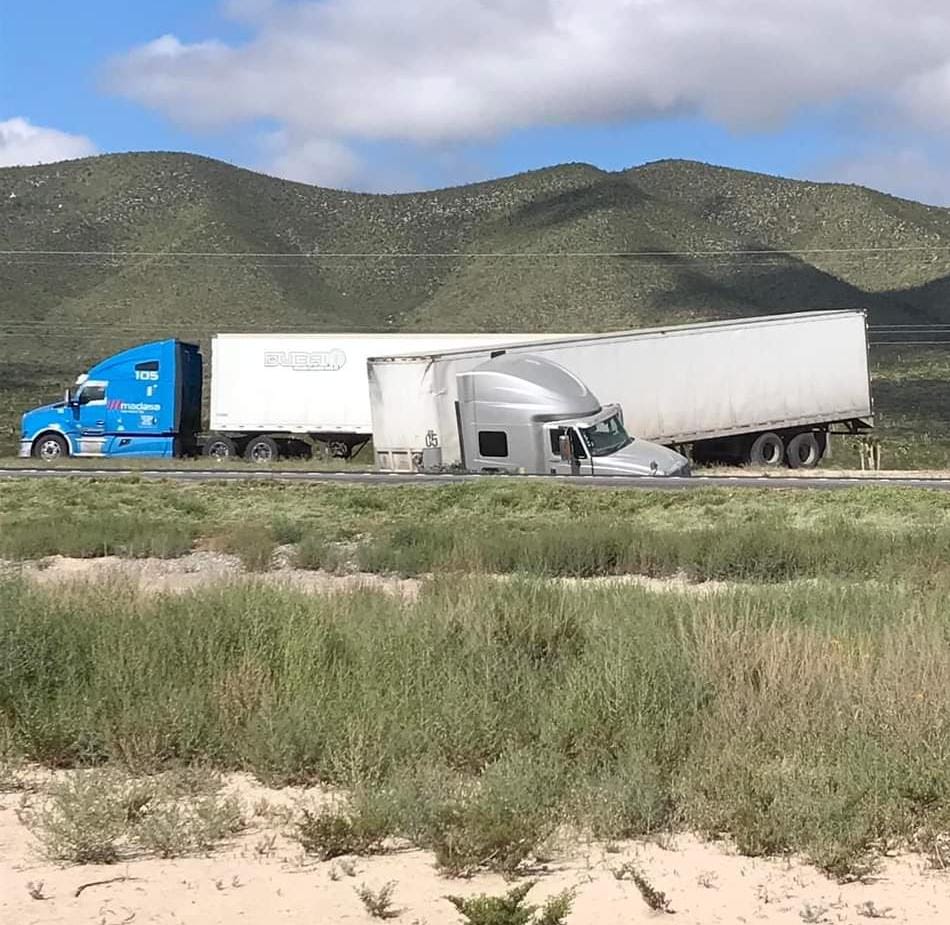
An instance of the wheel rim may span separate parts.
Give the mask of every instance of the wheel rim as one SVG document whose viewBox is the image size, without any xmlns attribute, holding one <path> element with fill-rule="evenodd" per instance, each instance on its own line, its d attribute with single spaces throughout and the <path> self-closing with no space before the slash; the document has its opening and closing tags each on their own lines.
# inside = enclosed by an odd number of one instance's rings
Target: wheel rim
<svg viewBox="0 0 950 925">
<path fill-rule="evenodd" d="M 347 458 L 349 449 L 348 445 L 342 441 L 332 441 L 327 445 L 332 457 L 339 458 Z"/>
<path fill-rule="evenodd" d="M 226 458 L 230 456 L 230 449 L 227 444 L 220 441 L 216 441 L 209 444 L 208 451 L 208 455 L 215 458 L 220 459 Z"/>
<path fill-rule="evenodd" d="M 817 461 L 817 441 L 805 439 L 797 442 L 796 455 L 798 461 L 801 466 L 807 466 L 811 465 Z"/>
<path fill-rule="evenodd" d="M 781 458 L 781 449 L 777 441 L 773 440 L 769 440 L 763 445 L 762 452 L 763 459 L 766 465 L 777 465 Z"/>
<path fill-rule="evenodd" d="M 251 457 L 254 462 L 270 462 L 274 457 L 273 448 L 265 443 L 257 443 L 251 449 Z"/>
<path fill-rule="evenodd" d="M 63 449 L 61 443 L 57 440 L 53 438 L 48 438 L 40 443 L 40 457 L 48 461 L 60 458 L 63 454 Z"/>
</svg>

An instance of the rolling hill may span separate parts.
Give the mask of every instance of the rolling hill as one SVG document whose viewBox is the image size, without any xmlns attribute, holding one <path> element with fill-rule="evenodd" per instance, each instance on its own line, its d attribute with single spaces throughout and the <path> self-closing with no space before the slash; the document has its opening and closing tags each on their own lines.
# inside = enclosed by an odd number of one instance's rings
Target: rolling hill
<svg viewBox="0 0 950 925">
<path fill-rule="evenodd" d="M 279 180 L 198 156 L 168 153 L 107 155 L 39 167 L 0 169 L 0 426 L 0 442 L 11 443 L 20 409 L 57 393 L 90 360 L 152 337 L 172 335 L 204 341 L 215 331 L 268 329 L 427 330 L 598 330 L 816 308 L 865 306 L 878 323 L 950 322 L 950 210 L 913 203 L 859 187 L 796 181 L 681 161 L 662 161 L 612 174 L 584 164 L 570 164 L 452 189 L 388 196 L 350 193 Z"/>
</svg>

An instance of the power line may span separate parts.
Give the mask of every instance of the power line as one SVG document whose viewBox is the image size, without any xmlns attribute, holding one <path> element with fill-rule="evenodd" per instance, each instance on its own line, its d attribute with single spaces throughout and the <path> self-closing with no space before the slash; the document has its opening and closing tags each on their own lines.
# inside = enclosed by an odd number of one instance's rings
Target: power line
<svg viewBox="0 0 950 925">
<path fill-rule="evenodd" d="M 137 258 L 199 258 L 232 259 L 266 258 L 303 260 L 388 258 L 393 259 L 516 259 L 680 257 L 756 256 L 862 254 L 872 255 L 902 253 L 950 252 L 950 244 L 928 245 L 890 245 L 874 247 L 726 249 L 685 250 L 512 252 L 408 252 L 402 251 L 380 252 L 238 252 L 204 251 L 55 250 L 33 249 L 0 249 L 0 256 L 89 257 L 118 259 Z"/>
</svg>

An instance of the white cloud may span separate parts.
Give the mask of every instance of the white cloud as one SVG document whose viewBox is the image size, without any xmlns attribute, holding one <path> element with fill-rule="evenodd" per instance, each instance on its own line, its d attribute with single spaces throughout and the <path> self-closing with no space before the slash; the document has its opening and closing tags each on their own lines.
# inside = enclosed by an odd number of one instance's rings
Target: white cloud
<svg viewBox="0 0 950 925">
<path fill-rule="evenodd" d="M 0 167 L 47 163 L 97 154 L 96 146 L 86 137 L 67 133 L 51 128 L 34 125 L 24 118 L 16 117 L 0 122 Z"/>
<path fill-rule="evenodd" d="M 400 3 L 359 0 L 264 3 L 259 0 L 229 0 L 232 12 L 252 12 L 258 29 L 252 41 L 234 47 L 215 41 L 187 45 L 170 35 L 135 49 L 112 64 L 112 88 L 189 124 L 211 125 L 269 118 L 319 137 L 353 136 L 429 142 L 478 138 L 518 126 L 695 111 L 733 126 L 765 126 L 803 106 L 870 94 L 923 117 L 946 110 L 950 95 L 950 9 L 940 0 L 834 0 L 448 0 L 406 0 Z"/>
<path fill-rule="evenodd" d="M 362 163 L 358 156 L 347 146 L 331 139 L 310 138 L 294 139 L 285 131 L 269 133 L 263 140 L 263 145 L 269 156 L 268 163 L 270 172 L 274 175 L 292 180 L 330 187 L 348 186 L 358 182 L 361 174 Z"/>
<path fill-rule="evenodd" d="M 222 0 L 226 15 L 243 20 L 252 31 L 252 39 L 234 45 L 215 40 L 189 44 L 165 35 L 112 61 L 107 78 L 113 91 L 160 111 L 181 124 L 202 129 L 272 121 L 285 133 L 282 170 L 300 176 L 334 170 L 333 161 L 346 167 L 347 155 L 337 146 L 359 141 L 392 141 L 426 145 L 449 145 L 487 139 L 514 128 L 656 117 L 668 114 L 698 114 L 734 129 L 772 129 L 805 107 L 853 102 L 891 124 L 950 134 L 950 5 L 941 0 L 606 0 Z"/>
<path fill-rule="evenodd" d="M 832 181 L 858 184 L 906 198 L 935 205 L 950 206 L 950 161 L 946 157 L 936 160 L 919 150 L 912 148 L 903 148 L 896 150 L 869 150 L 851 158 L 841 159 L 821 166 L 812 174 L 818 178 Z"/>
</svg>

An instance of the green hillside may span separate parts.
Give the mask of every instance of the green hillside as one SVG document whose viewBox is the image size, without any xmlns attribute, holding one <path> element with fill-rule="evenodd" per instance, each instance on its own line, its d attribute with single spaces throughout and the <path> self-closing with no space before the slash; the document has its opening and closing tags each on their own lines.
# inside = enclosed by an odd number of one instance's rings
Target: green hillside
<svg viewBox="0 0 950 925">
<path fill-rule="evenodd" d="M 358 194 L 278 180 L 208 159 L 183 154 L 125 154 L 0 171 L 0 252 L 0 283 L 0 441 L 10 446 L 21 409 L 53 395 L 91 360 L 155 336 L 173 335 L 205 341 L 215 331 L 282 329 L 409 330 L 592 330 L 827 307 L 867 306 L 875 323 L 950 323 L 950 242 L 950 211 L 901 200 L 859 187 L 800 182 L 680 161 L 657 162 L 614 174 L 576 163 L 447 190 L 390 196 Z M 882 362 L 879 409 L 897 437 L 925 429 L 940 439 L 949 429 L 943 355 L 895 359 L 893 352 Z"/>
</svg>

